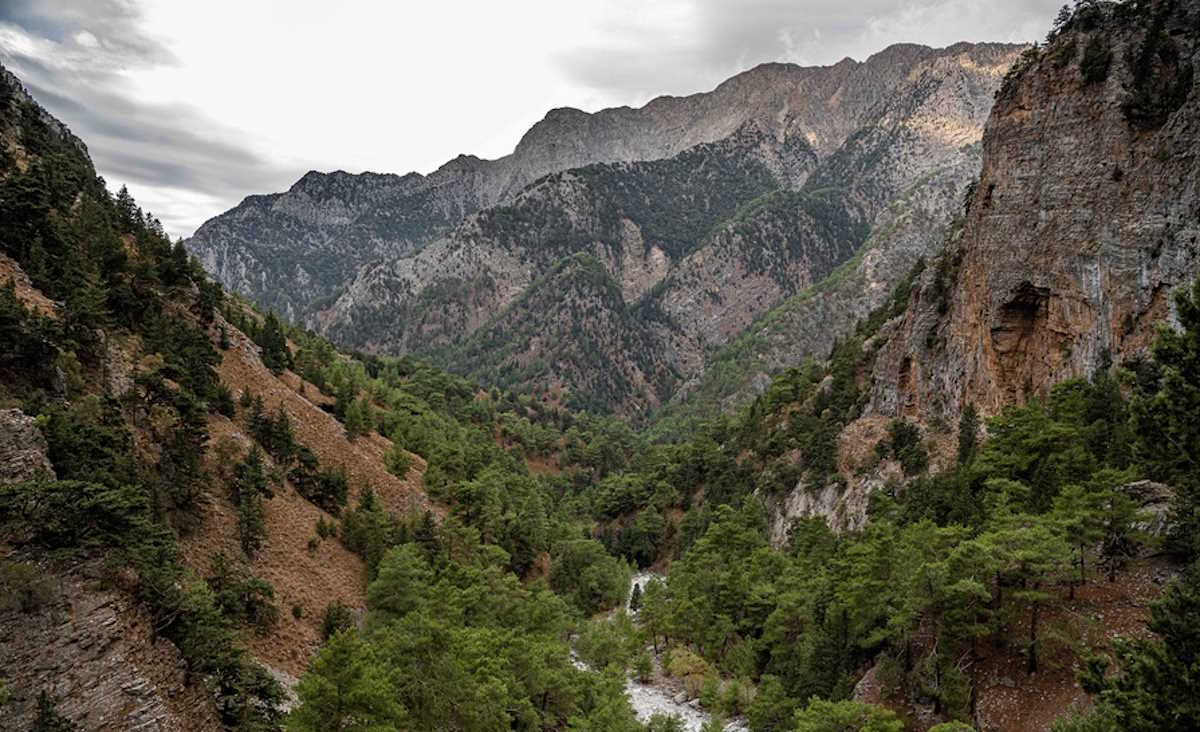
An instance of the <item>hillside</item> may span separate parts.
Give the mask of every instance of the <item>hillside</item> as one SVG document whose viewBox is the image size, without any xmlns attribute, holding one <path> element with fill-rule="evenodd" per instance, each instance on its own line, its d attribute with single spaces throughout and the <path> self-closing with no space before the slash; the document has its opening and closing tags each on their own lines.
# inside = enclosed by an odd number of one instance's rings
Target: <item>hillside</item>
<svg viewBox="0 0 1200 732">
<path fill-rule="evenodd" d="M 223 292 L 123 190 L 114 197 L 95 174 L 83 143 L 43 110 L 8 71 L 0 69 L 0 403 L 0 706 L 19 729 L 279 729 L 285 712 L 308 698 L 304 677 L 320 650 L 377 617 L 387 549 L 418 545 L 439 578 L 440 623 L 457 592 L 462 605 L 445 641 L 423 657 L 452 664 L 490 637 L 489 657 L 522 657 L 507 645 L 513 617 L 533 618 L 518 638 L 536 649 L 550 680 L 506 679 L 513 706 L 553 692 L 558 703 L 540 712 L 559 727 L 568 715 L 634 714 L 618 691 L 571 665 L 566 639 L 584 611 L 551 591 L 544 577 L 581 536 L 580 518 L 554 505 L 565 490 L 580 490 L 621 463 L 633 436 L 625 427 L 495 393 L 413 361 L 354 359 Z M 429 693 L 440 700 L 461 696 L 450 710 L 423 708 L 415 697 L 390 707 L 389 719 L 419 728 L 440 727 L 491 681 L 446 677 Z M 627 571 L 595 542 L 582 541 L 580 566 L 607 585 L 602 596 L 577 601 L 615 604 Z M 388 676 L 428 680 L 425 665 Z M 496 511 L 477 512 L 472 499 L 487 495 Z M 490 702 L 474 711 L 483 720 L 496 712 Z M 571 584 L 555 579 L 556 588 L 567 599 Z"/>
</svg>

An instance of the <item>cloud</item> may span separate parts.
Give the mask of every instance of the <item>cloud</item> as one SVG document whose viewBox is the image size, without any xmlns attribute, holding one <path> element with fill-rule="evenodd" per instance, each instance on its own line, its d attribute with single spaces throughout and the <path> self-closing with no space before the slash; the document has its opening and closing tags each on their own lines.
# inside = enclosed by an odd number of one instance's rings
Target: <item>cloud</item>
<svg viewBox="0 0 1200 732">
<path fill-rule="evenodd" d="M 233 205 L 247 193 L 278 189 L 304 171 L 282 169 L 239 143 L 235 131 L 223 128 L 189 105 L 154 103 L 141 100 L 128 82 L 125 72 L 176 63 L 163 44 L 139 31 L 137 8 L 118 0 L 70 2 L 63 0 L 17 0 L 0 4 L 0 60 L 21 79 L 32 95 L 87 143 L 97 169 L 113 184 L 127 184 L 144 208 L 153 212 L 172 235 L 188 235 L 206 216 Z"/>
<path fill-rule="evenodd" d="M 766 60 L 828 65 L 848 56 L 861 59 L 897 41 L 943 46 L 962 40 L 1028 41 L 1043 35 L 1061 0 L 570 0 L 529 0 L 505 5 L 476 0 L 447 0 L 433 4 L 367 0 L 332 5 L 320 0 L 290 0 L 283 13 L 276 3 L 229 0 L 0 0 L 0 60 L 23 80 L 37 99 L 87 143 L 99 171 L 113 185 L 127 184 L 142 206 L 158 215 L 170 233 L 187 235 L 200 223 L 250 194 L 284 189 L 307 169 L 432 170 L 461 151 L 491 156 L 508 153 L 524 131 L 551 107 L 570 105 L 588 109 L 641 104 L 655 96 L 706 91 L 731 76 Z"/>
<path fill-rule="evenodd" d="M 789 61 L 803 65 L 831 64 L 847 56 L 861 60 L 895 42 L 914 42 L 941 47 L 960 41 L 1033 41 L 1043 36 L 1061 0 L 895 0 L 668 0 L 647 11 L 643 0 L 611 0 L 594 21 L 593 41 L 556 54 L 555 60 L 571 80 L 603 96 L 646 95 L 706 90 L 737 72 L 766 61 Z"/>
</svg>

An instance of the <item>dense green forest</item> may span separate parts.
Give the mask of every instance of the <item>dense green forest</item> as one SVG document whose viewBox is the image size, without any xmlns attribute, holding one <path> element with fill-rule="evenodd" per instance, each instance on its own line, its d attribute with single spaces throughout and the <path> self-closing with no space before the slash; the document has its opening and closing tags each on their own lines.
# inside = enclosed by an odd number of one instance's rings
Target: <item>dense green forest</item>
<svg viewBox="0 0 1200 732">
<path fill-rule="evenodd" d="M 1200 728 L 1200 567 L 1200 280 L 1175 294 L 1176 328 L 1160 327 L 1148 357 L 1101 367 L 983 420 L 969 404 L 956 425 L 891 420 L 864 470 L 891 461 L 900 475 L 872 494 L 862 524 L 836 531 L 821 517 L 794 521 L 783 542 L 771 542 L 769 502 L 795 490 L 847 487 L 850 477 L 838 461 L 839 434 L 863 412 L 880 328 L 909 304 L 923 261 L 885 304 L 836 345 L 828 358 L 789 368 L 744 408 L 659 443 L 616 420 L 476 383 L 414 359 L 338 353 L 330 343 L 222 292 L 125 190 L 111 195 L 76 140 L 49 119 L 0 73 L 0 248 L 52 302 L 47 310 L 29 305 L 12 281 L 0 285 L 0 405 L 36 419 L 56 475 L 0 486 L 0 535 L 13 552 L 0 561 L 3 611 L 32 612 L 46 602 L 37 567 L 101 566 L 104 585 L 132 595 L 153 619 L 153 631 L 178 647 L 192 681 L 206 686 L 227 729 L 672 731 L 683 728 L 676 718 L 639 722 L 625 695 L 627 679 L 669 675 L 713 715 L 709 730 L 739 716 L 755 731 L 905 730 L 913 705 L 930 708 L 941 732 L 970 729 L 977 714 L 972 664 L 996 654 L 1019 659 L 1028 680 L 1062 656 L 1079 660 L 1078 682 L 1094 705 L 1059 719 L 1058 732 Z M 267 538 L 266 508 L 285 485 L 325 512 L 315 531 L 361 556 L 368 580 L 364 618 L 333 602 L 317 616 L 324 642 L 285 713 L 283 689 L 247 650 L 247 633 L 270 633 L 279 616 L 271 584 L 248 569 Z M 252 389 L 233 393 L 216 371 L 236 329 L 252 338 L 267 369 L 298 374 L 353 440 L 389 437 L 388 470 L 401 477 L 421 458 L 422 486 L 439 510 L 391 513 L 368 486 L 351 486 L 344 471 L 322 464 L 283 409 L 271 410 Z M 1097 646 L 1058 612 L 1078 594 L 1154 559 L 1168 574 L 1145 634 Z M 240 556 L 216 556 L 210 577 L 185 566 L 179 548 L 211 495 L 227 498 L 236 515 Z M 235 420 L 252 445 L 209 470 L 204 461 L 213 414 Z M 1127 488 L 1141 478 L 1161 482 L 1174 492 L 1165 528 L 1157 532 Z M 854 685 L 867 669 L 877 669 L 889 707 L 854 700 Z M 38 698 L 34 729 L 70 729 L 47 689 Z M 662 221 L 683 246 L 711 223 Z M 632 575 L 651 568 L 662 575 L 638 586 L 625 612 Z M 117 388 L 115 360 L 137 363 L 130 381 Z M 1142 103 L 1130 115 L 1158 114 Z M 952 269 L 948 254 L 930 266 Z"/>
</svg>

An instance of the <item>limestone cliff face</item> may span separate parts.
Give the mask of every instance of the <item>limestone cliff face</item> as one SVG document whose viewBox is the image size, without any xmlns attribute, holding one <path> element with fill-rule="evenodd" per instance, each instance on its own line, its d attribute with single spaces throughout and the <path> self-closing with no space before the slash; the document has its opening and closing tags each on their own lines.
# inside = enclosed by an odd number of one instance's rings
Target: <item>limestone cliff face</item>
<svg viewBox="0 0 1200 732">
<path fill-rule="evenodd" d="M 886 324 L 867 346 L 874 355 L 866 413 L 842 432 L 838 454 L 844 487 L 801 485 L 770 503 L 777 540 L 796 517 L 824 515 L 835 527 L 856 525 L 864 516 L 867 495 L 884 484 L 880 472 L 859 474 L 853 455 L 865 449 L 893 416 L 952 425 L 969 401 L 986 414 L 1045 391 L 1061 380 L 1091 374 L 1109 360 L 1119 362 L 1145 351 L 1158 323 L 1172 318 L 1171 291 L 1195 278 L 1200 262 L 1200 162 L 1200 102 L 1193 70 L 1200 61 L 1200 2 L 1190 1 L 1098 6 L 1081 12 L 1046 46 L 1025 54 L 998 94 L 983 136 L 982 170 L 967 199 L 965 216 L 948 234 L 944 249 L 924 270 L 904 312 Z M 932 456 L 935 464 L 953 454 L 948 435 L 926 429 L 924 437 L 939 443 Z"/>
<path fill-rule="evenodd" d="M 1110 357 L 1118 362 L 1147 347 L 1156 322 L 1170 317 L 1171 291 L 1196 276 L 1200 170 L 1200 97 L 1195 91 L 1200 12 L 1195 2 L 1143 3 L 1140 8 L 1104 5 L 1077 17 L 1053 42 L 1022 59 L 999 95 L 983 137 L 983 166 L 962 231 L 949 242 L 945 256 L 927 271 L 904 316 L 888 326 L 889 339 L 876 362 L 870 411 L 891 415 L 953 418 L 969 400 L 988 413 L 1070 377 L 1090 375 Z M 1100 64 L 1106 48 L 1112 55 L 1106 70 Z"/>
</svg>

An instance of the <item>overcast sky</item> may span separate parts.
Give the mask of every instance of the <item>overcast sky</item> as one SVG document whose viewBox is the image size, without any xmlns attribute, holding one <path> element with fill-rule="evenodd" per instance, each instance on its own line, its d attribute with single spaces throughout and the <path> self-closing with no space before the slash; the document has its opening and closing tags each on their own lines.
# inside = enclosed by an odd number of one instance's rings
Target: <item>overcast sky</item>
<svg viewBox="0 0 1200 732">
<path fill-rule="evenodd" d="M 1026 41 L 1042 38 L 1061 0 L 438 0 L 431 2 L 380 0 L 204 0 L 0 0 L 0 61 L 21 77 L 37 99 L 85 140 L 98 169 L 114 189 L 122 184 L 175 235 L 189 235 L 199 224 L 250 194 L 283 190 L 308 169 L 427 173 L 461 152 L 491 158 L 510 153 L 522 133 L 553 107 L 572 106 L 590 111 L 616 105 L 640 105 L 660 94 L 680 95 L 710 89 L 726 77 L 766 60 L 828 65 L 848 56 L 859 60 L 896 41 L 942 46 L 961 40 Z"/>
</svg>

